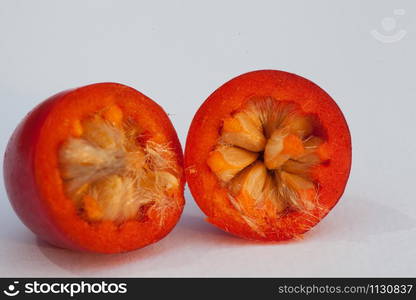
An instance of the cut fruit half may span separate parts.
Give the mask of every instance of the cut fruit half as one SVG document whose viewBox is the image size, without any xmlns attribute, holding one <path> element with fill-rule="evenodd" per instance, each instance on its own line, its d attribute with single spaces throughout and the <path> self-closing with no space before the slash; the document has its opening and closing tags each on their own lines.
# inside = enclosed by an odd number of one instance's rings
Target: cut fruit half
<svg viewBox="0 0 416 300">
<path fill-rule="evenodd" d="M 349 131 L 343 115 L 333 100 L 321 89 L 307 80 L 295 75 L 279 71 L 258 71 L 242 75 L 228 82 L 211 95 L 198 111 L 193 121 L 188 135 L 185 158 L 187 180 L 195 200 L 208 217 L 208 221 L 227 231 L 246 238 L 266 240 L 283 240 L 298 237 L 319 222 L 337 202 L 344 190 L 349 173 L 351 161 L 351 145 Z"/>
<path fill-rule="evenodd" d="M 118 83 L 96 84 L 65 92 L 52 97 L 33 110 L 14 133 L 7 150 L 5 161 L 5 175 L 8 194 L 16 211 L 26 225 L 42 238 L 58 246 L 73 249 L 109 253 L 133 250 L 157 241 L 170 232 L 180 217 L 184 203 L 183 193 L 184 181 L 182 166 L 182 152 L 176 133 L 165 112 L 154 102 L 135 90 Z"/>
</svg>

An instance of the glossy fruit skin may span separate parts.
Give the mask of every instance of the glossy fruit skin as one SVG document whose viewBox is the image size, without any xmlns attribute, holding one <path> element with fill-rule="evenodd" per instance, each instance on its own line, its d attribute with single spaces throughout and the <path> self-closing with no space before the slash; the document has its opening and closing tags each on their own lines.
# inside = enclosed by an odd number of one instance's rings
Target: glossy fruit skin
<svg viewBox="0 0 416 300">
<path fill-rule="evenodd" d="M 32 110 L 18 125 L 9 141 L 4 158 L 4 177 L 6 189 L 11 205 L 22 222 L 38 237 L 58 247 L 81 251 L 104 253 L 117 253 L 137 249 L 158 241 L 169 233 L 179 220 L 184 204 L 183 192 L 185 181 L 183 174 L 180 174 L 180 192 L 174 197 L 178 205 L 163 221 L 163 226 L 160 226 L 158 216 L 153 215 L 150 219 L 142 224 L 133 221 L 117 226 L 108 221 L 98 226 L 94 226 L 79 218 L 71 201 L 65 197 L 57 166 L 57 153 L 59 145 L 69 134 L 65 128 L 67 119 L 92 113 L 104 103 L 118 100 L 123 105 L 123 96 L 137 116 L 141 116 L 159 132 L 160 138 L 167 141 L 174 152 L 179 166 L 183 165 L 183 156 L 181 146 L 172 124 L 163 109 L 149 98 L 134 89 L 118 83 L 98 83 L 79 88 L 64 91 L 49 98 Z"/>
<path fill-rule="evenodd" d="M 351 165 L 351 138 L 348 126 L 340 109 L 331 97 L 317 85 L 306 79 L 297 75 L 277 70 L 260 70 L 243 74 L 227 82 L 210 95 L 197 112 L 191 124 L 186 143 L 185 156 L 185 170 L 187 182 L 194 198 L 198 205 L 207 217 L 207 221 L 225 231 L 246 239 L 269 241 L 279 241 L 297 238 L 317 224 L 335 205 L 343 193 L 349 176 Z M 319 169 L 314 176 L 322 185 L 320 189 L 320 202 L 322 206 L 320 211 L 314 211 L 309 215 L 298 212 L 292 212 L 278 220 L 277 227 L 270 227 L 260 234 L 247 225 L 227 199 L 227 190 L 221 186 L 218 180 L 206 163 L 209 152 L 214 149 L 220 134 L 223 119 L 239 109 L 245 102 L 254 97 L 271 97 L 281 101 L 290 101 L 299 104 L 304 112 L 316 115 L 320 120 L 328 140 L 328 145 L 324 150 L 331 156 L 330 164 Z"/>
</svg>

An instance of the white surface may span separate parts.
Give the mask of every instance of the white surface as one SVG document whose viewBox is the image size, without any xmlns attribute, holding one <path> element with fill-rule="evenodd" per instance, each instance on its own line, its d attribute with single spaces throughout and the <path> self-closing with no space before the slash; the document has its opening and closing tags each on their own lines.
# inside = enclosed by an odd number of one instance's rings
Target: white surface
<svg viewBox="0 0 416 300">
<path fill-rule="evenodd" d="M 180 223 L 168 237 L 156 244 L 135 252 L 113 256 L 81 254 L 53 248 L 39 241 L 20 223 L 11 208 L 2 184 L 0 188 L 0 276 L 416 276 L 416 197 L 414 192 L 416 163 L 415 114 L 416 1 L 247 1 L 185 1 L 150 1 L 146 4 L 135 1 L 0 1 L 0 148 L 3 153 L 8 138 L 20 119 L 37 103 L 58 91 L 94 82 L 113 81 L 131 85 L 160 103 L 169 113 L 183 143 L 193 115 L 204 99 L 218 86 L 235 76 L 251 70 L 267 68 L 287 70 L 309 78 L 327 90 L 342 108 L 349 122 L 353 139 L 353 169 L 345 195 L 329 216 L 300 241 L 278 244 L 264 244 L 245 241 L 226 234 L 204 222 L 203 217 L 188 192 L 186 209 Z M 374 29 L 389 35 L 404 29 L 405 36 L 394 44 L 377 41 L 369 32 Z M 385 32 L 380 24 L 384 17 L 394 17 L 397 22 L 396 30 L 391 19 L 384 19 Z"/>
</svg>

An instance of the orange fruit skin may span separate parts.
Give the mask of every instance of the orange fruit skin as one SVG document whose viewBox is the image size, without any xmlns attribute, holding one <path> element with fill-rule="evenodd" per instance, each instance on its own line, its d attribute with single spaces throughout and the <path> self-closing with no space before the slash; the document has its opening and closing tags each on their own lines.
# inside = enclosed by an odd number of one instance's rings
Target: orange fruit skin
<svg viewBox="0 0 416 300">
<path fill-rule="evenodd" d="M 185 172 L 187 181 L 192 194 L 197 204 L 207 217 L 207 221 L 227 232 L 246 239 L 269 241 L 279 241 L 297 238 L 317 224 L 336 204 L 343 193 L 349 176 L 351 165 L 351 138 L 348 126 L 342 112 L 334 101 L 327 93 L 314 83 L 297 75 L 281 71 L 271 70 L 258 70 L 241 75 L 229 81 L 213 92 L 201 106 L 194 117 L 187 137 L 185 153 Z M 229 200 L 226 189 L 222 187 L 214 173 L 210 170 L 206 162 L 209 154 L 214 148 L 219 137 L 223 120 L 244 105 L 246 101 L 255 97 L 272 97 L 281 101 L 288 101 L 297 103 L 305 113 L 313 114 L 321 122 L 326 142 L 319 151 L 323 157 L 329 158 L 329 162 L 313 169 L 313 177 L 319 184 L 319 198 L 320 206 L 308 213 L 293 211 L 277 219 L 265 221 L 257 220 L 262 225 L 260 230 L 255 230 L 247 224 Z"/>
<path fill-rule="evenodd" d="M 183 161 L 182 149 L 176 133 L 167 115 L 160 106 L 149 98 L 132 88 L 116 83 L 98 83 L 62 92 L 47 99 L 31 111 L 17 127 L 9 141 L 4 158 L 4 176 L 6 189 L 13 208 L 24 224 L 40 238 L 59 247 L 82 251 L 105 253 L 118 253 L 140 248 L 160 240 L 172 230 L 180 218 L 184 204 L 183 192 L 185 180 L 182 170 L 180 170 L 180 187 L 177 193 L 172 194 L 172 199 L 176 204 L 163 218 L 155 211 L 149 210 L 147 220 L 130 220 L 118 225 L 108 221 L 97 223 L 90 223 L 80 218 L 71 200 L 65 196 L 59 170 L 57 153 L 60 145 L 74 133 L 73 126 L 78 120 L 96 112 L 106 106 L 115 104 L 120 107 L 125 116 L 133 119 L 152 136 L 153 140 L 162 143 L 168 143 L 175 155 L 176 162 L 182 169 Z"/>
</svg>

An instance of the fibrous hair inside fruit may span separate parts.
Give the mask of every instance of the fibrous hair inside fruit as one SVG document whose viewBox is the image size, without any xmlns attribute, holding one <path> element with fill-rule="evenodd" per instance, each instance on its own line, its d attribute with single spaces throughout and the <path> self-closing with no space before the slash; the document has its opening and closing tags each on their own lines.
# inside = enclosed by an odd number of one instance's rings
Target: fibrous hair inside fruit
<svg viewBox="0 0 416 300">
<path fill-rule="evenodd" d="M 229 198 L 233 206 L 238 210 L 250 226 L 255 226 L 250 216 L 261 213 L 265 218 L 276 218 L 290 211 L 297 211 L 310 212 L 319 206 L 319 183 L 313 180 L 311 171 L 323 162 L 318 153 L 319 148 L 325 143 L 325 138 L 318 120 L 314 115 L 304 113 L 299 106 L 292 102 L 284 102 L 268 97 L 251 99 L 242 107 L 224 119 L 217 144 L 210 153 L 207 163 L 212 172 L 216 175 L 222 186 L 228 190 Z"/>
<path fill-rule="evenodd" d="M 168 207 L 175 204 L 168 197 L 179 187 L 178 168 L 175 162 L 174 155 L 168 144 L 160 144 L 153 142 L 151 138 L 145 140 L 141 139 L 144 132 L 136 122 L 129 118 L 125 118 L 121 109 L 117 106 L 113 105 L 83 119 L 75 121 L 73 125 L 73 135 L 61 145 L 58 156 L 61 176 L 63 180 L 66 194 L 74 203 L 80 216 L 90 222 L 111 221 L 118 223 L 132 219 L 141 220 L 146 217 L 147 210 L 152 207 L 158 210 L 162 217 Z"/>
</svg>

